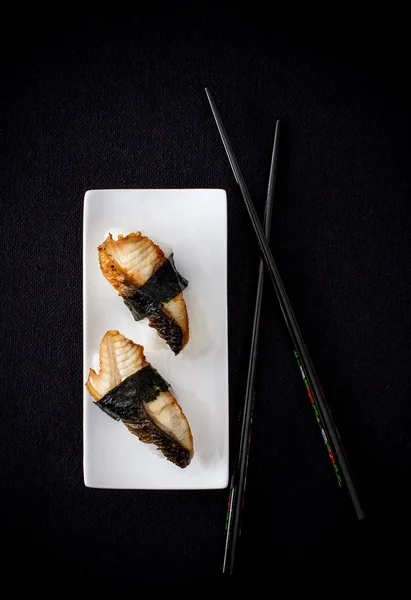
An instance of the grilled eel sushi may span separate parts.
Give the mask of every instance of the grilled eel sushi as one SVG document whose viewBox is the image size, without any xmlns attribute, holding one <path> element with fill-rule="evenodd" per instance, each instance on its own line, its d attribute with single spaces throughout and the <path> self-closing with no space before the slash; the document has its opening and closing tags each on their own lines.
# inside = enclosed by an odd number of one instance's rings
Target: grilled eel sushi
<svg viewBox="0 0 411 600">
<path fill-rule="evenodd" d="M 94 369 L 90 369 L 86 386 L 88 391 L 95 400 L 95 404 L 114 419 L 122 421 L 127 428 L 143 442 L 156 445 L 167 459 L 182 468 L 189 465 L 194 453 L 192 435 L 189 424 L 181 408 L 169 389 L 169 385 L 146 360 L 143 347 L 134 343 L 117 331 L 111 330 L 104 335 L 100 347 L 100 366 L 98 374 Z"/>
<path fill-rule="evenodd" d="M 147 237 L 138 232 L 132 232 L 125 237 L 121 235 L 115 241 L 110 233 L 107 238 L 98 248 L 99 263 L 102 273 L 123 299 L 137 321 L 148 316 L 150 326 L 156 329 L 158 335 L 164 339 L 176 355 L 184 348 L 189 339 L 189 325 L 187 311 L 182 291 L 188 283 L 175 269 L 172 256 L 167 259 L 162 250 Z"/>
</svg>

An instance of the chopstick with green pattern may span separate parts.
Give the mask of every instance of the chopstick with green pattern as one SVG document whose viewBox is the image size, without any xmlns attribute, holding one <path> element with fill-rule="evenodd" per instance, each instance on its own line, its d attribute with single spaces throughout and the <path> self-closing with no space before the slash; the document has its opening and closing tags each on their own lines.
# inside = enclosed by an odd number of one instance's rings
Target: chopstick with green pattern
<svg viewBox="0 0 411 600">
<path fill-rule="evenodd" d="M 365 514 L 360 501 L 338 431 L 334 424 L 321 386 L 315 371 L 314 366 L 303 338 L 276 265 L 266 236 L 260 222 L 246 185 L 218 110 L 208 89 L 206 88 L 206 94 L 232 170 L 236 181 L 239 186 L 251 221 L 254 229 L 263 259 L 279 302 L 283 317 L 289 332 L 309 396 L 314 408 L 321 429 L 321 433 L 339 483 L 348 493 L 351 500 L 358 519 L 363 519 Z"/>
</svg>

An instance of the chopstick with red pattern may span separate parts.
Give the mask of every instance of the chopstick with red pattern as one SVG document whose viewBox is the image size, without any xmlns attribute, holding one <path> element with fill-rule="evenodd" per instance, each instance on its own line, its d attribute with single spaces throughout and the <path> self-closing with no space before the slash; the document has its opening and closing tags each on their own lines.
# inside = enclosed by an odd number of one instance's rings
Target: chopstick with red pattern
<svg viewBox="0 0 411 600">
<path fill-rule="evenodd" d="M 325 444 L 340 486 L 346 489 L 351 500 L 358 519 L 362 520 L 365 516 L 344 451 L 339 434 L 334 424 L 322 389 L 296 319 L 276 265 L 265 233 L 261 225 L 222 121 L 214 101 L 207 87 L 206 94 L 234 176 L 239 186 L 254 229 L 263 259 L 278 299 L 283 316 L 289 332 L 310 399 L 313 405 Z"/>
</svg>

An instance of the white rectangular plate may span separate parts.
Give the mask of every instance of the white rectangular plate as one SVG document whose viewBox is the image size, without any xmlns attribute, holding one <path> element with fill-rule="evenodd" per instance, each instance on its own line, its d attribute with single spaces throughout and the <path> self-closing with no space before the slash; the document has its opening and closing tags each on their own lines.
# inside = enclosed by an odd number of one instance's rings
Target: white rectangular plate
<svg viewBox="0 0 411 600">
<path fill-rule="evenodd" d="M 90 366 L 98 370 L 99 345 L 106 331 L 114 329 L 144 347 L 147 359 L 171 385 L 191 427 L 195 453 L 190 465 L 183 470 L 167 460 L 154 446 L 145 444 L 129 432 L 123 423 L 115 421 L 97 407 L 85 387 L 83 404 L 84 452 L 83 457 L 85 486 L 99 488 L 158 489 L 196 489 L 225 488 L 228 483 L 228 360 L 227 333 L 227 212 L 225 191 L 213 189 L 130 189 L 126 190 L 94 190 L 86 192 L 84 202 L 83 276 L 84 340 L 84 384 L 87 380 Z M 97 248 L 110 232 L 115 236 L 140 230 L 167 252 L 173 251 L 176 268 L 190 282 L 184 293 L 189 317 L 190 339 L 183 351 L 176 357 L 145 320 L 136 322 L 122 300 L 100 271 Z"/>
</svg>

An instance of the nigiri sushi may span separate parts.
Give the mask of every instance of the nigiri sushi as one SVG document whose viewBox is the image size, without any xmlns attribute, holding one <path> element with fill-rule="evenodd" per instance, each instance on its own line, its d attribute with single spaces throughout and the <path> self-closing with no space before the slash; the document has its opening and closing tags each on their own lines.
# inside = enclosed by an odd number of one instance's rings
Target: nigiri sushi
<svg viewBox="0 0 411 600">
<path fill-rule="evenodd" d="M 163 338 L 176 355 L 184 348 L 189 339 L 189 324 L 186 306 L 182 292 L 188 283 L 175 269 L 172 255 L 167 259 L 162 250 L 147 237 L 136 231 L 125 236 L 119 235 L 115 241 L 110 233 L 106 239 L 98 248 L 98 252 L 100 267 L 103 274 L 123 299 L 137 321 L 147 316 L 150 326 L 155 328 L 159 336 Z"/>
<path fill-rule="evenodd" d="M 182 468 L 187 467 L 190 463 L 194 453 L 193 438 L 189 424 L 180 406 L 170 390 L 169 385 L 147 361 L 144 355 L 144 348 L 130 340 L 116 330 L 110 330 L 104 335 L 100 347 L 100 365 L 98 374 L 94 369 L 90 369 L 86 386 L 96 405 L 113 418 L 122 421 L 127 428 L 143 442 L 155 445 L 169 461 Z"/>
</svg>

